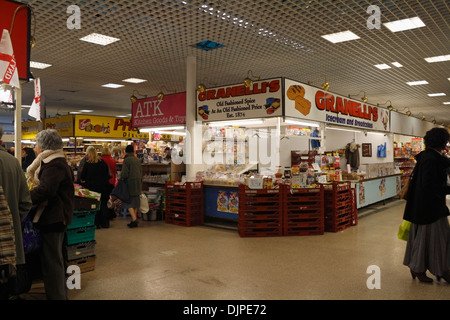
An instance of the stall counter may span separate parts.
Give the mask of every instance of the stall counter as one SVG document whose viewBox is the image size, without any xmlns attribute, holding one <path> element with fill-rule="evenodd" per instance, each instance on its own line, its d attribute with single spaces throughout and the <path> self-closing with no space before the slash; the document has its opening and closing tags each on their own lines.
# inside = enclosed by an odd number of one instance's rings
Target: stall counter
<svg viewBox="0 0 450 320">
<path fill-rule="evenodd" d="M 356 182 L 352 182 L 352 187 L 356 188 L 357 209 L 373 204 L 377 202 L 383 201 L 396 196 L 401 187 L 401 174 L 396 174 L 375 178 L 367 179 Z"/>
</svg>

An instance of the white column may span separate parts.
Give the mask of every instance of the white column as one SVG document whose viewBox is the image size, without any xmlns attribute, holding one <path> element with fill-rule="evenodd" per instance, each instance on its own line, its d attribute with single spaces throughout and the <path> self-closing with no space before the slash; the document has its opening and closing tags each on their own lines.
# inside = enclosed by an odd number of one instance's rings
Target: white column
<svg viewBox="0 0 450 320">
<path fill-rule="evenodd" d="M 14 129 L 15 137 L 15 157 L 20 161 L 18 162 L 22 163 L 22 123 L 21 115 L 22 111 L 21 112 L 22 106 L 22 96 L 21 87 L 16 87 L 14 88 L 15 98 L 15 110 L 14 125 L 15 131 Z"/>
<path fill-rule="evenodd" d="M 187 132 L 185 144 L 186 152 L 185 158 L 186 164 L 186 177 L 187 181 L 191 181 L 195 180 L 196 172 L 202 170 L 202 127 L 201 123 L 196 123 L 196 77 L 197 61 L 195 56 L 188 56 L 187 59 L 186 92 L 186 124 Z"/>
</svg>

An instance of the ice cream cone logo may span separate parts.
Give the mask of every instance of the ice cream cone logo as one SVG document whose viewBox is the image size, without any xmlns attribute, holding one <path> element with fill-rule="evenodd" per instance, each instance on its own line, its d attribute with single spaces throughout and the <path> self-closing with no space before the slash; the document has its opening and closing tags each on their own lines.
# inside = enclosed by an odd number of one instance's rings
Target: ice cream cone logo
<svg viewBox="0 0 450 320">
<path fill-rule="evenodd" d="M 304 98 L 305 94 L 305 88 L 300 85 L 291 85 L 287 91 L 287 95 L 290 100 L 295 101 L 295 109 L 302 113 L 305 116 L 309 114 L 311 109 L 311 102 L 308 100 Z"/>
</svg>

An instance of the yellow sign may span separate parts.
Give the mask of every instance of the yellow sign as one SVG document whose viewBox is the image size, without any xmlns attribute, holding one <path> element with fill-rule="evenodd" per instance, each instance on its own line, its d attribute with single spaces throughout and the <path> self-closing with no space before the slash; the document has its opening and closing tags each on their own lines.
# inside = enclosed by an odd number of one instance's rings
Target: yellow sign
<svg viewBox="0 0 450 320">
<path fill-rule="evenodd" d="M 149 137 L 148 133 L 140 133 L 137 128 L 132 128 L 131 118 L 122 118 L 98 116 L 80 115 L 75 115 L 75 136 L 78 137 L 110 138 L 130 139 L 148 139 Z"/>
<path fill-rule="evenodd" d="M 26 122 L 22 122 L 22 139 L 25 140 L 30 140 L 35 139 L 36 136 L 39 131 L 39 122 L 37 121 L 24 121 Z"/>
<path fill-rule="evenodd" d="M 63 137 L 73 137 L 74 135 L 74 126 L 73 124 L 74 120 L 73 115 L 67 115 L 65 116 L 57 117 L 53 118 L 49 118 L 45 119 L 45 123 L 44 128 L 47 129 L 56 129 L 62 138 Z"/>
</svg>

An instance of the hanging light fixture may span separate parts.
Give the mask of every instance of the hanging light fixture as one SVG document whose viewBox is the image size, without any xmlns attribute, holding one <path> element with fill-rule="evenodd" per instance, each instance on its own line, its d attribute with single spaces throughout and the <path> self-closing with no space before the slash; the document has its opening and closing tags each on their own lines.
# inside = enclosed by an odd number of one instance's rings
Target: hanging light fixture
<svg viewBox="0 0 450 320">
<path fill-rule="evenodd" d="M 326 76 L 325 79 L 325 81 L 321 86 L 324 91 L 328 91 L 330 87 L 330 83 L 326 80 Z"/>
<path fill-rule="evenodd" d="M 360 94 L 361 93 L 363 93 L 363 97 L 361 97 L 361 101 L 364 103 L 367 103 L 368 101 L 368 99 L 364 91 L 360 91 L 358 94 L 352 95 L 349 94 L 348 97 L 351 98 L 354 96 L 356 96 Z"/>
<path fill-rule="evenodd" d="M 389 101 L 389 106 L 385 107 L 390 111 L 393 111 L 394 109 L 390 100 L 387 100 L 385 103 L 381 104 L 377 104 L 378 108 L 380 105 L 382 106 L 388 103 Z"/>
<path fill-rule="evenodd" d="M 421 120 L 424 121 L 426 119 L 423 113 L 424 112 L 420 112 L 417 117 Z M 419 116 L 422 114 L 422 115 L 420 118 Z"/>
<path fill-rule="evenodd" d="M 249 70 L 246 77 L 243 82 L 244 82 L 245 87 L 249 88 L 250 87 L 253 85 L 253 77 L 254 78 L 259 81 L 260 79 L 260 77 L 258 76 L 255 77 L 252 72 L 253 71 Z M 251 79 L 250 77 L 250 76 L 252 77 Z"/>
<path fill-rule="evenodd" d="M 135 91 L 138 95 L 145 97 L 143 98 L 147 98 L 147 95 L 143 95 L 138 92 L 137 90 L 133 90 L 133 94 L 130 96 L 130 100 L 133 104 L 134 103 L 139 99 L 134 95 Z"/>
</svg>

